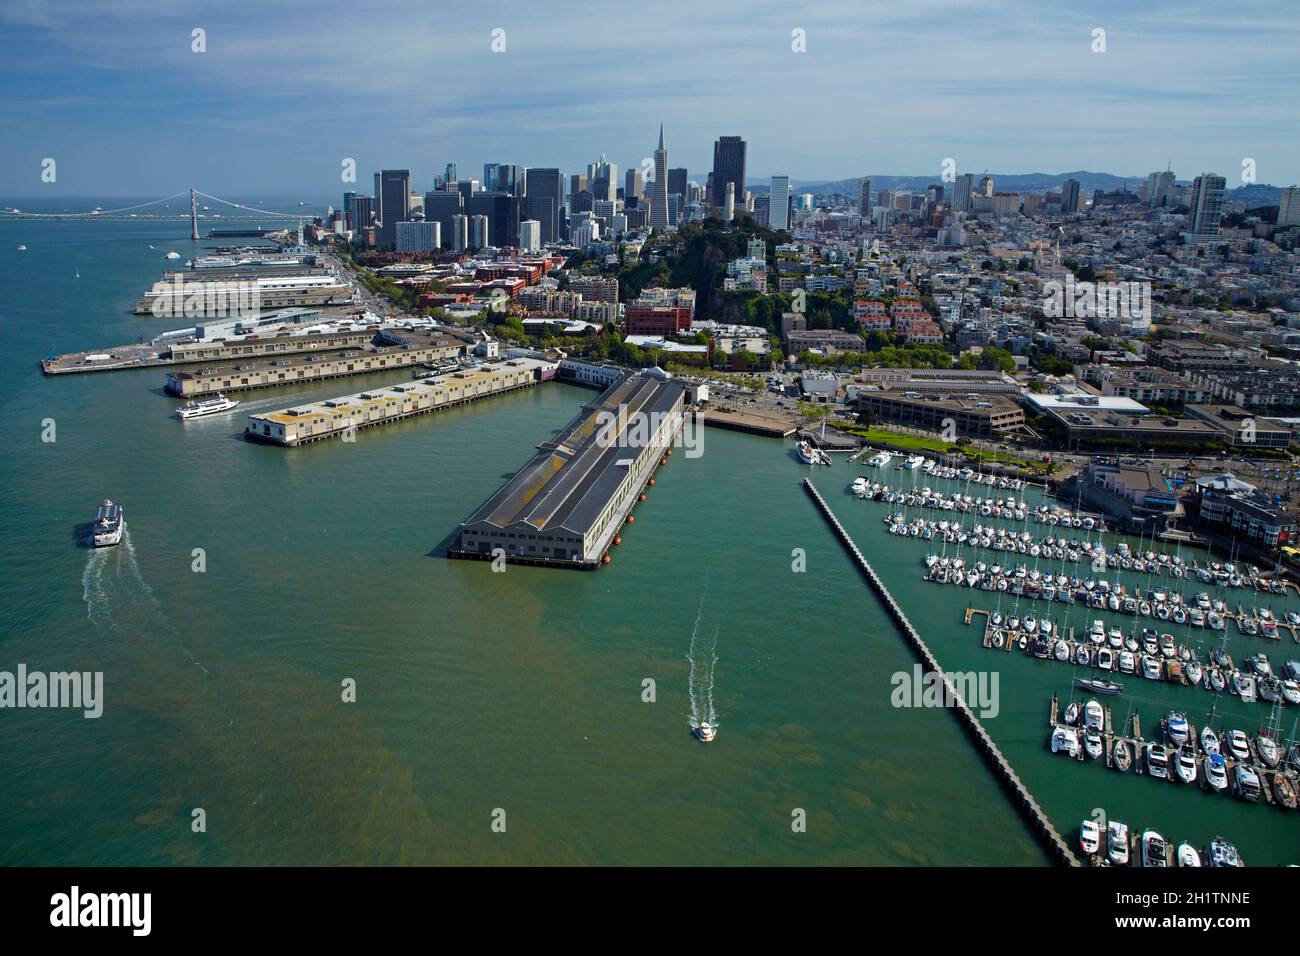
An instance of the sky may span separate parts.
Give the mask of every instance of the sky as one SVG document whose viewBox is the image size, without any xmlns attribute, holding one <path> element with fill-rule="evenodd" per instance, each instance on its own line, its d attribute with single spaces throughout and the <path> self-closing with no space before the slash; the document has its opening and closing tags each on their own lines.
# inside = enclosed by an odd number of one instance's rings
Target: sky
<svg viewBox="0 0 1300 956">
<path fill-rule="evenodd" d="M 343 161 L 354 159 L 363 191 L 378 168 L 410 168 L 415 190 L 427 190 L 447 162 L 455 162 L 462 178 L 481 178 L 485 161 L 582 171 L 603 152 L 623 171 L 651 157 L 662 121 L 671 162 L 703 183 L 718 135 L 746 138 L 751 184 L 778 172 L 806 182 L 874 175 L 937 175 L 946 157 L 962 172 L 1053 173 L 1084 169 L 1134 177 L 1171 165 L 1181 180 L 1212 170 L 1240 186 L 1243 160 L 1254 159 L 1257 182 L 1288 186 L 1300 180 L 1300 27 L 1294 0 L 1219 2 L 1148 0 L 1092 3 L 929 0 L 622 2 L 392 0 L 374 5 L 331 0 L 209 3 L 6 0 L 0 7 L 0 110 L 5 144 L 0 153 L 0 197 L 155 197 L 194 186 L 219 196 L 328 196 L 354 187 L 343 180 Z M 54 158 L 55 182 L 42 182 L 42 162 Z M 194 52 L 193 30 L 203 29 L 206 52 Z"/>
</svg>

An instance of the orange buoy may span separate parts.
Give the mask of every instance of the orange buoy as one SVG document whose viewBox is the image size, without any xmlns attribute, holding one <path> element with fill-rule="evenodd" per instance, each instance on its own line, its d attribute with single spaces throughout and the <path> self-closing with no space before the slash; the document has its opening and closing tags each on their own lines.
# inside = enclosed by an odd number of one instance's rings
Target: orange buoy
<svg viewBox="0 0 1300 956">
<path fill-rule="evenodd" d="M 621 536 L 617 536 L 613 539 L 613 543 L 616 545 L 620 545 L 621 543 Z"/>
<path fill-rule="evenodd" d="M 666 458 L 661 458 L 661 466 L 666 465 Z"/>
<path fill-rule="evenodd" d="M 654 480 L 653 478 L 649 480 L 649 486 L 654 486 Z"/>
<path fill-rule="evenodd" d="M 634 521 L 634 516 L 630 514 L 629 514 L 627 518 L 627 523 L 633 523 Z"/>
<path fill-rule="evenodd" d="M 639 497 L 639 500 L 643 502 L 646 500 L 646 496 L 643 492 Z"/>
<path fill-rule="evenodd" d="M 609 564 L 611 560 L 610 556 L 606 553 L 602 558 L 602 564 Z"/>
</svg>

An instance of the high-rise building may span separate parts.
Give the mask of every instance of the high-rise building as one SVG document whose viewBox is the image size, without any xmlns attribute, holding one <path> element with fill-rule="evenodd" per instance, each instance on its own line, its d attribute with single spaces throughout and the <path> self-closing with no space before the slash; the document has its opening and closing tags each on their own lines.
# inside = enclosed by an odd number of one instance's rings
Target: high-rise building
<svg viewBox="0 0 1300 956">
<path fill-rule="evenodd" d="M 456 163 L 446 163 L 444 180 L 447 184 L 458 180 Z"/>
<path fill-rule="evenodd" d="M 1146 186 L 1146 204 L 1150 206 L 1163 206 L 1169 203 L 1175 184 L 1175 177 L 1172 171 L 1167 170 L 1160 172 L 1153 172 L 1149 174 Z"/>
<path fill-rule="evenodd" d="M 1061 205 L 1062 213 L 1071 213 L 1079 211 L 1082 197 L 1080 183 L 1073 179 L 1068 179 L 1062 184 L 1061 193 Z"/>
<path fill-rule="evenodd" d="M 347 211 L 348 228 L 357 233 L 372 225 L 374 217 L 374 198 L 367 196 L 360 196 L 353 193 L 351 197 Z"/>
<path fill-rule="evenodd" d="M 441 244 L 440 226 L 438 222 L 421 221 L 399 222 L 396 229 L 396 252 L 436 252 Z"/>
<path fill-rule="evenodd" d="M 518 198 L 522 196 L 524 167 L 514 164 L 497 164 L 496 169 L 495 191 L 504 192 L 514 197 Z"/>
<path fill-rule="evenodd" d="M 624 196 L 625 201 L 638 200 L 642 197 L 644 188 L 643 178 L 640 169 L 632 168 L 625 171 Z"/>
<path fill-rule="evenodd" d="M 872 210 L 872 184 L 870 178 L 863 178 L 859 184 L 859 188 L 858 209 L 861 216 L 870 217 Z"/>
<path fill-rule="evenodd" d="M 468 226 L 469 232 L 469 248 L 482 249 L 494 244 L 491 240 L 489 232 L 489 217 L 482 214 L 468 216 Z"/>
<path fill-rule="evenodd" d="M 541 224 L 542 243 L 554 242 L 561 237 L 561 210 L 564 200 L 564 182 L 562 173 L 556 168 L 529 168 L 525 174 L 526 217 L 538 220 Z"/>
<path fill-rule="evenodd" d="M 970 212 L 972 208 L 973 174 L 958 174 L 952 185 L 953 194 L 952 201 L 952 207 L 955 212 Z"/>
<path fill-rule="evenodd" d="M 977 193 L 987 198 L 991 198 L 994 194 L 994 182 L 991 177 L 985 175 L 980 180 L 977 189 Z"/>
<path fill-rule="evenodd" d="M 1277 227 L 1282 228 L 1300 226 L 1300 188 L 1293 186 L 1283 189 L 1280 202 L 1277 223 Z"/>
<path fill-rule="evenodd" d="M 531 219 L 520 222 L 520 236 L 519 247 L 522 251 L 531 252 L 541 251 L 541 226 L 538 220 Z"/>
<path fill-rule="evenodd" d="M 1205 173 L 1195 179 L 1192 185 L 1189 200 L 1189 222 L 1192 241 L 1197 244 L 1209 243 L 1217 240 L 1220 235 L 1220 227 L 1227 180 L 1222 176 L 1211 173 Z"/>
<path fill-rule="evenodd" d="M 380 244 L 396 244 L 396 223 L 410 220 L 410 170 L 382 170 L 376 174 L 375 217 L 382 225 L 378 240 Z"/>
<path fill-rule="evenodd" d="M 724 136 L 715 141 L 711 187 L 714 193 L 708 198 L 715 207 L 722 207 L 725 201 L 727 181 L 735 183 L 736 196 L 743 196 L 745 191 L 746 143 L 740 136 Z"/>
<path fill-rule="evenodd" d="M 790 180 L 788 175 L 775 175 L 771 177 L 768 222 L 770 227 L 774 230 L 788 230 L 790 225 Z"/>
<path fill-rule="evenodd" d="M 486 191 L 495 191 L 497 187 L 497 164 L 491 163 L 485 163 L 483 169 L 483 189 Z"/>
<path fill-rule="evenodd" d="M 437 190 L 426 193 L 424 199 L 425 222 L 437 222 L 440 226 L 440 240 L 444 248 L 450 246 L 453 240 L 453 227 L 454 217 L 462 212 L 462 197 L 458 190 Z"/>
<path fill-rule="evenodd" d="M 468 217 L 462 214 L 457 214 L 452 220 L 452 248 L 457 252 L 464 252 L 469 248 Z"/>
<path fill-rule="evenodd" d="M 463 204 L 465 214 L 471 217 L 484 216 L 490 225 L 486 240 L 483 244 L 500 248 L 517 246 L 519 242 L 520 200 L 503 191 L 486 192 L 481 190 L 470 196 Z"/>
<path fill-rule="evenodd" d="M 651 187 L 650 227 L 661 232 L 666 231 L 670 226 L 669 211 L 668 152 L 665 146 L 663 128 L 661 123 L 658 146 L 654 153 L 654 180 Z"/>
<path fill-rule="evenodd" d="M 588 185 L 588 178 L 585 173 L 571 174 L 568 196 L 570 201 L 581 192 L 587 189 Z"/>
<path fill-rule="evenodd" d="M 588 166 L 588 186 L 597 200 L 604 201 L 614 201 L 617 197 L 617 181 L 618 169 L 617 165 L 607 161 L 605 154 L 602 154 L 597 162 Z"/>
</svg>

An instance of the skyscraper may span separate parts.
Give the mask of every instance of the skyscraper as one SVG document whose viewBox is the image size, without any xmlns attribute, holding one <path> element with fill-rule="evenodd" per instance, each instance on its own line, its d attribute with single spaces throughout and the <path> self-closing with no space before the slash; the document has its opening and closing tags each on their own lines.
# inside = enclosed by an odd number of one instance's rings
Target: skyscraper
<svg viewBox="0 0 1300 956">
<path fill-rule="evenodd" d="M 654 180 L 651 187 L 651 199 L 650 224 L 652 228 L 662 232 L 670 227 L 668 195 L 668 152 L 664 144 L 663 126 L 661 122 L 658 146 L 654 153 Z"/>
<path fill-rule="evenodd" d="M 1277 227 L 1282 228 L 1300 226 L 1300 188 L 1293 186 L 1283 189 L 1280 201 L 1277 222 Z"/>
<path fill-rule="evenodd" d="M 863 216 L 870 217 L 872 210 L 872 202 L 871 200 L 872 188 L 871 178 L 863 178 L 859 184 L 859 197 L 858 202 L 859 214 Z"/>
<path fill-rule="evenodd" d="M 634 199 L 639 200 L 643 194 L 644 185 L 641 170 L 633 168 L 626 170 L 625 174 L 624 195 L 625 201 L 630 201 Z"/>
<path fill-rule="evenodd" d="M 962 174 L 955 177 L 952 187 L 953 194 L 952 201 L 952 207 L 955 212 L 969 212 L 972 208 L 973 174 Z"/>
<path fill-rule="evenodd" d="M 1227 180 L 1222 176 L 1210 173 L 1205 173 L 1195 179 L 1192 185 L 1189 201 L 1189 214 L 1190 232 L 1193 242 L 1200 244 L 1212 242 L 1220 237 L 1220 224 Z"/>
<path fill-rule="evenodd" d="M 382 244 L 396 244 L 396 223 L 410 220 L 410 170 L 381 170 L 376 176 L 376 202 L 375 217 L 382 225 L 378 241 Z"/>
<path fill-rule="evenodd" d="M 353 232 L 359 234 L 361 230 L 370 226 L 374 218 L 374 198 L 367 196 L 359 196 L 353 193 L 347 210 L 348 226 Z"/>
<path fill-rule="evenodd" d="M 503 191 L 486 192 L 479 190 L 463 202 L 464 213 L 471 218 L 470 229 L 473 234 L 474 220 L 480 216 L 486 219 L 489 225 L 486 241 L 481 245 L 491 245 L 498 248 L 519 246 L 520 200 Z M 471 245 L 477 245 L 473 240 L 471 234 Z"/>
<path fill-rule="evenodd" d="M 775 175 L 771 177 L 769 208 L 769 226 L 774 230 L 788 230 L 790 225 L 789 209 L 790 205 L 790 180 L 788 175 Z"/>
<path fill-rule="evenodd" d="M 725 201 L 727 181 L 735 183 L 736 197 L 743 197 L 745 189 L 746 143 L 740 136 L 724 136 L 715 141 L 712 182 L 713 193 L 709 198 L 713 206 L 722 207 Z"/>
<path fill-rule="evenodd" d="M 461 194 L 454 190 L 437 190 L 426 193 L 424 199 L 425 222 L 437 222 L 440 226 L 440 242 L 445 247 L 451 245 L 454 235 L 453 224 L 455 216 L 459 215 L 462 210 Z"/>
<path fill-rule="evenodd" d="M 1081 189 L 1080 183 L 1073 179 L 1068 179 L 1062 184 L 1061 195 L 1062 213 L 1073 213 L 1080 209 Z"/>
<path fill-rule="evenodd" d="M 541 227 L 541 242 L 547 243 L 556 241 L 561 235 L 560 213 L 564 198 L 564 177 L 558 168 L 529 168 L 525 174 L 525 199 L 528 218 L 539 220 Z"/>
</svg>

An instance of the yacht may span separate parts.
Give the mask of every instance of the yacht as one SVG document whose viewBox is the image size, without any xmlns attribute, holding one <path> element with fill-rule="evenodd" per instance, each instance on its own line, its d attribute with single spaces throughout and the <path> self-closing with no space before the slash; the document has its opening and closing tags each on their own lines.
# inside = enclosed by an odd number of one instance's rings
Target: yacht
<svg viewBox="0 0 1300 956">
<path fill-rule="evenodd" d="M 799 459 L 806 464 L 817 465 L 830 465 L 831 461 L 828 455 L 820 450 L 815 448 L 806 440 L 797 442 L 796 449 Z"/>
<path fill-rule="evenodd" d="M 697 726 L 692 728 L 692 733 L 700 742 L 710 742 L 716 737 L 717 729 L 708 722 L 704 721 Z"/>
<path fill-rule="evenodd" d="M 1108 823 L 1107 830 L 1107 854 L 1111 863 L 1115 865 L 1127 865 L 1129 860 L 1128 827 L 1122 822 L 1113 820 Z"/>
<path fill-rule="evenodd" d="M 1213 730 L 1207 724 L 1202 730 L 1200 736 L 1201 749 L 1207 754 L 1218 754 L 1220 751 L 1219 739 Z"/>
<path fill-rule="evenodd" d="M 1150 744 L 1147 749 L 1147 762 L 1148 774 L 1152 777 L 1158 779 L 1168 779 L 1168 755 L 1164 747 L 1158 744 Z"/>
<path fill-rule="evenodd" d="M 180 259 L 181 255 L 177 252 L 173 251 L 169 251 L 165 256 L 165 258 L 171 260 L 176 259 Z"/>
<path fill-rule="evenodd" d="M 1234 774 L 1237 794 L 1241 799 L 1251 802 L 1259 800 L 1261 793 L 1260 776 L 1249 766 L 1244 762 L 1238 762 L 1234 769 Z"/>
<path fill-rule="evenodd" d="M 177 417 L 183 420 L 199 417 L 229 410 L 235 408 L 240 402 L 229 399 L 219 392 L 216 396 L 189 402 L 179 407 L 176 412 Z"/>
<path fill-rule="evenodd" d="M 1204 763 L 1207 782 L 1212 790 L 1220 792 L 1226 789 L 1228 784 L 1226 762 L 1223 756 L 1217 753 L 1208 754 Z"/>
<path fill-rule="evenodd" d="M 1095 700 L 1088 700 L 1083 709 L 1085 725 L 1088 729 L 1102 729 L 1104 718 L 1104 712 L 1102 706 Z"/>
<path fill-rule="evenodd" d="M 1100 848 L 1100 829 L 1098 823 L 1094 820 L 1089 819 L 1082 821 L 1080 827 L 1080 844 L 1084 853 L 1089 856 L 1097 854 Z"/>
<path fill-rule="evenodd" d="M 1188 723 L 1185 715 L 1172 710 L 1166 717 L 1166 728 L 1168 736 L 1173 743 L 1180 746 L 1188 741 Z"/>
<path fill-rule="evenodd" d="M 1276 768 L 1281 758 L 1281 751 L 1275 740 L 1269 736 L 1262 734 L 1256 738 L 1256 750 L 1262 762 L 1269 768 Z"/>
<path fill-rule="evenodd" d="M 1248 761 L 1250 757 L 1248 738 L 1242 730 L 1231 730 L 1227 738 L 1227 746 L 1230 753 L 1237 761 Z"/>
<path fill-rule="evenodd" d="M 1168 863 L 1166 855 L 1166 844 L 1164 839 L 1157 831 L 1149 830 L 1142 833 L 1143 865 L 1147 867 L 1167 867 Z"/>
<path fill-rule="evenodd" d="M 1099 694 L 1108 695 L 1113 695 L 1121 693 L 1123 689 L 1123 685 L 1102 679 L 1090 678 L 1076 678 L 1075 683 L 1081 687 Z"/>
<path fill-rule="evenodd" d="M 98 507 L 93 527 L 92 542 L 94 547 L 114 546 L 120 543 L 125 527 L 124 515 L 122 507 L 108 499 L 104 499 L 103 503 Z"/>
<path fill-rule="evenodd" d="M 1197 776 L 1197 767 L 1195 758 L 1190 747 L 1184 747 L 1179 750 L 1175 763 L 1175 770 L 1177 777 L 1185 783 L 1194 783 Z"/>
<path fill-rule="evenodd" d="M 1210 866 L 1215 867 L 1239 867 L 1243 865 L 1236 847 L 1228 842 L 1221 836 L 1216 836 L 1210 847 Z"/>
<path fill-rule="evenodd" d="M 1202 865 L 1200 856 L 1196 849 L 1188 843 L 1184 841 L 1177 847 L 1177 859 L 1179 867 L 1201 867 Z"/>
<path fill-rule="evenodd" d="M 1071 758 L 1078 756 L 1079 746 L 1078 735 L 1076 731 L 1059 726 L 1054 732 L 1051 739 L 1051 748 L 1053 753 L 1065 752 Z"/>
</svg>

